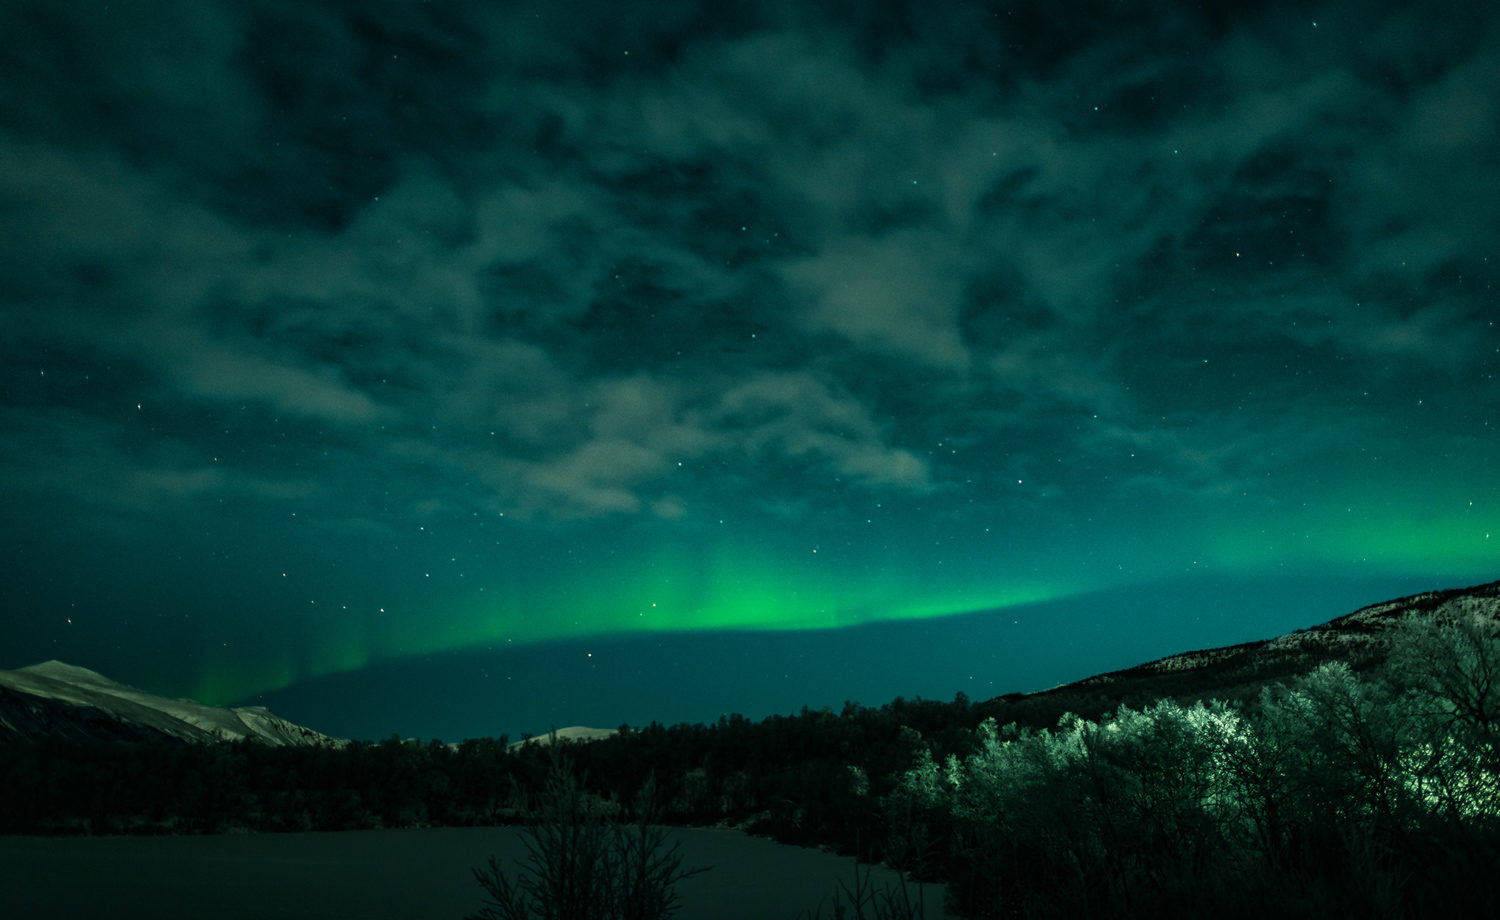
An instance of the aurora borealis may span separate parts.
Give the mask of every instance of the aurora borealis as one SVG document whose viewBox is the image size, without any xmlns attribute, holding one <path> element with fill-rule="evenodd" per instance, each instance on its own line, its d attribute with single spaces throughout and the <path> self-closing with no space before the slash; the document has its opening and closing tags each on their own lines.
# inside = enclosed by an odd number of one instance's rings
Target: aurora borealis
<svg viewBox="0 0 1500 920">
<path fill-rule="evenodd" d="M 59 658 L 153 691 L 221 704 L 254 700 L 330 734 L 481 735 L 573 724 L 695 720 L 905 696 L 1032 690 L 1191 647 L 1245 641 L 1313 624 L 1389 596 L 1500 578 L 1500 330 L 1500 12 L 1491 4 L 1340 3 L 484 2 L 477 0 L 59 0 L 0 6 L 0 529 L 5 572 L 0 668 Z"/>
</svg>

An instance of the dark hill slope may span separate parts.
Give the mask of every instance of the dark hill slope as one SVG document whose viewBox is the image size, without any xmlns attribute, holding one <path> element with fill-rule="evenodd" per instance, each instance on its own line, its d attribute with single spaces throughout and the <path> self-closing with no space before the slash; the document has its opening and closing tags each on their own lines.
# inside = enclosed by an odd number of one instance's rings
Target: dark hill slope
<svg viewBox="0 0 1500 920">
<path fill-rule="evenodd" d="M 1166 697 L 1187 705 L 1200 699 L 1243 700 L 1255 697 L 1264 686 L 1289 681 L 1329 662 L 1342 661 L 1358 672 L 1372 671 L 1383 663 L 1386 651 L 1380 636 L 1410 612 L 1430 616 L 1442 622 L 1475 613 L 1500 619 L 1500 581 L 1472 587 L 1429 592 L 1374 604 L 1314 627 L 1271 639 L 1225 647 L 1186 652 L 1031 694 L 1010 694 L 975 705 L 977 711 L 1002 723 L 1013 722 L 1038 727 L 1052 726 L 1066 711 L 1094 719 L 1124 704 L 1137 709 Z"/>
</svg>

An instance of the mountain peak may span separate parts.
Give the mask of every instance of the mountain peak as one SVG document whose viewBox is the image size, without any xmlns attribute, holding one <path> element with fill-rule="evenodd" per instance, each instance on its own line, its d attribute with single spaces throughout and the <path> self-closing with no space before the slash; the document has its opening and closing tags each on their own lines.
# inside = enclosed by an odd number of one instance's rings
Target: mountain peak
<svg viewBox="0 0 1500 920">
<path fill-rule="evenodd" d="M 87 683 L 122 686 L 103 675 L 83 667 L 53 659 L 48 661 L 18 669 L 19 671 L 40 676 L 72 683 Z"/>
<path fill-rule="evenodd" d="M 618 729 L 602 729 L 583 726 L 569 726 L 511 743 L 509 748 L 517 748 L 524 745 L 551 745 L 554 734 L 557 741 L 593 741 L 615 736 L 619 733 Z"/>
<path fill-rule="evenodd" d="M 0 741 L 31 737 L 50 737 L 146 740 L 172 740 L 203 743 L 249 739 L 275 746 L 306 745 L 341 746 L 344 742 L 279 718 L 261 706 L 232 709 L 208 706 L 192 700 L 170 700 L 112 680 L 92 670 L 53 659 L 13 671 L 0 670 Z"/>
</svg>

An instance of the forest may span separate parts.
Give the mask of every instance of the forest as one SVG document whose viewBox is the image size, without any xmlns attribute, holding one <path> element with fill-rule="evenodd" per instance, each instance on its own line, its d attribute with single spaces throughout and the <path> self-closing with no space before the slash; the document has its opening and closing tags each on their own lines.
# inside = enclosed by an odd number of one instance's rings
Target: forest
<svg viewBox="0 0 1500 920">
<path fill-rule="evenodd" d="M 644 789 L 652 790 L 651 812 L 665 824 L 733 826 L 793 844 L 820 845 L 947 885 L 950 911 L 966 917 L 1473 917 L 1500 915 L 1494 866 L 1500 864 L 1500 633 L 1494 620 L 1475 615 L 1446 622 L 1411 615 L 1389 633 L 1387 655 L 1358 669 L 1339 661 L 1218 698 L 1192 697 L 1192 687 L 1164 685 L 1177 692 L 1123 700 L 1088 685 L 980 703 L 898 699 L 877 708 L 855 705 L 753 721 L 734 714 L 712 724 L 630 727 L 603 741 L 508 747 L 507 739 L 353 742 L 342 748 L 271 747 L 248 742 L 216 745 L 37 742 L 0 747 L 0 832 L 33 834 L 206 834 L 239 830 L 285 832 L 446 825 L 526 824 L 561 765 L 594 815 L 626 817 Z"/>
</svg>

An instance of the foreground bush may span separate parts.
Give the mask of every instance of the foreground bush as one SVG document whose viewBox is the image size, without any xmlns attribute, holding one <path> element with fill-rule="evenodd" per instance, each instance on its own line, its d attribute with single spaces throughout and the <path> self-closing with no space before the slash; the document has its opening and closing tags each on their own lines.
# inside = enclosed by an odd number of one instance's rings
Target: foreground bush
<svg viewBox="0 0 1500 920">
<path fill-rule="evenodd" d="M 524 839 L 528 854 L 524 871 L 513 881 L 492 855 L 486 870 L 474 869 L 475 878 L 490 896 L 485 908 L 467 920 L 664 920 L 676 912 L 680 902 L 674 884 L 712 868 L 681 869 L 680 842 L 667 845 L 668 829 L 661 825 L 654 781 L 648 780 L 637 795 L 630 824 L 615 820 L 596 796 L 589 795 L 560 756 L 554 739 L 552 768 L 536 804 L 535 823 L 526 829 Z"/>
<path fill-rule="evenodd" d="M 857 859 L 855 865 L 855 884 L 852 888 L 841 879 L 834 895 L 828 920 L 925 920 L 925 898 L 918 882 L 918 899 L 914 904 L 905 873 L 898 870 L 898 883 L 875 888 L 870 877 L 873 871 L 867 867 L 865 874 L 861 876 Z M 825 920 L 822 903 L 814 910 L 804 910 L 796 920 Z"/>
</svg>

